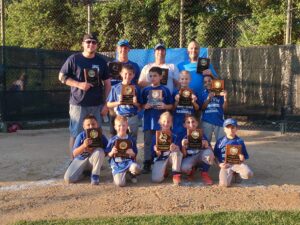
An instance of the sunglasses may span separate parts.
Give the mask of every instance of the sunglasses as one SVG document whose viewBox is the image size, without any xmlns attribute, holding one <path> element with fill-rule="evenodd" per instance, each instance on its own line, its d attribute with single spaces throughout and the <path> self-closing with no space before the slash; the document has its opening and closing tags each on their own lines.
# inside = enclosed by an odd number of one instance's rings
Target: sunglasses
<svg viewBox="0 0 300 225">
<path fill-rule="evenodd" d="M 91 44 L 96 45 L 98 43 L 96 41 L 92 40 L 88 40 L 84 42 L 87 44 Z"/>
</svg>

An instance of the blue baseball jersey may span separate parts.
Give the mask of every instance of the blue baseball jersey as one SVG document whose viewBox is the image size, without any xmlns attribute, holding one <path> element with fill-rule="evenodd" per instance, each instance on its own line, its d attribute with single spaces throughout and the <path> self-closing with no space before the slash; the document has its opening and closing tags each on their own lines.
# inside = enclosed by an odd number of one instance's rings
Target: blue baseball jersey
<svg viewBox="0 0 300 225">
<path fill-rule="evenodd" d="M 185 70 L 189 71 L 191 76 L 191 80 L 189 86 L 198 96 L 202 92 L 204 88 L 203 83 L 203 75 L 196 72 L 197 70 L 197 63 L 191 63 L 190 61 L 186 61 L 179 64 L 178 63 L 178 67 L 179 71 Z M 210 63 L 209 67 L 214 77 L 218 77 L 217 76 L 216 72 L 211 64 Z"/>
<path fill-rule="evenodd" d="M 246 147 L 243 140 L 237 136 L 236 135 L 234 139 L 230 139 L 225 136 L 222 138 L 221 138 L 216 142 L 214 150 L 214 154 L 220 163 L 224 162 L 225 158 L 226 149 L 226 145 L 241 145 L 242 147 L 242 154 L 243 154 L 246 160 L 247 158 L 248 160 L 249 156 L 247 152 Z"/>
<path fill-rule="evenodd" d="M 187 157 L 191 156 L 199 152 L 200 149 L 190 149 L 188 148 L 186 149 L 187 153 Z M 204 140 L 208 141 L 205 135 L 203 133 L 202 135 L 202 140 Z M 182 139 L 181 137 L 181 140 L 185 139 L 189 139 L 188 138 L 186 134 Z M 182 143 L 180 141 L 180 147 L 182 147 Z M 209 146 L 211 146 L 211 144 L 212 143 L 208 142 Z M 186 132 L 187 134 L 187 131 Z"/>
<path fill-rule="evenodd" d="M 116 111 L 118 115 L 121 115 L 126 117 L 129 116 L 137 115 L 138 111 L 138 109 L 136 106 L 132 105 L 120 105 L 116 107 Z M 119 101 L 122 89 L 122 83 L 117 83 L 119 84 L 114 85 L 111 90 L 107 99 L 107 102 L 115 102 Z M 135 94 L 139 103 L 141 102 L 141 96 L 140 89 L 137 85 L 133 85 L 135 86 Z"/>
<path fill-rule="evenodd" d="M 87 137 L 86 138 L 86 133 L 87 132 L 83 131 L 82 132 L 78 134 L 75 140 L 73 147 L 73 153 L 75 149 L 82 145 L 84 141 Z M 90 156 L 92 154 L 90 153 L 85 151 L 79 155 L 74 158 L 78 159 L 83 160 Z M 103 150 L 105 150 L 108 143 L 108 141 L 106 137 L 102 134 L 102 138 L 101 136 L 103 146 Z"/>
<path fill-rule="evenodd" d="M 223 126 L 224 120 L 224 112 L 223 108 L 224 102 L 224 96 L 214 96 L 208 104 L 205 110 L 203 111 L 202 112 L 202 121 L 221 127 Z M 200 98 L 200 109 L 208 97 L 209 93 L 210 92 L 206 89 L 205 89 L 202 94 Z"/>
<path fill-rule="evenodd" d="M 140 69 L 137 63 L 136 63 L 132 61 L 128 60 L 128 62 L 124 63 L 123 61 L 122 64 L 124 65 L 128 65 L 128 64 L 132 66 L 134 69 L 134 75 L 135 75 L 131 82 L 131 84 L 137 84 L 140 74 Z M 121 82 L 123 80 L 111 79 L 111 85 L 113 86 Z M 119 62 L 116 58 L 114 61 L 115 62 Z"/>
<path fill-rule="evenodd" d="M 106 62 L 100 55 L 96 54 L 94 58 L 87 58 L 82 55 L 82 53 L 75 53 L 68 58 L 62 67 L 60 72 L 67 76 L 67 77 L 79 82 L 85 82 L 84 69 L 89 69 L 93 68 L 97 69 L 99 76 L 102 81 L 109 79 L 108 68 Z M 71 87 L 71 93 L 69 103 L 73 105 L 86 106 L 97 106 L 104 103 L 103 95 L 104 97 L 103 91 L 104 92 L 102 83 L 100 85 L 96 87 L 92 87 L 86 91 L 80 89 L 76 87 Z"/>
<path fill-rule="evenodd" d="M 143 130 L 158 130 L 160 129 L 160 125 L 158 124 L 159 118 L 162 113 L 166 111 L 167 110 L 162 110 L 154 108 L 149 108 L 151 109 L 145 109 L 144 112 L 144 123 Z M 173 104 L 173 102 L 171 94 L 169 90 L 169 89 L 162 85 L 155 87 L 150 86 L 146 87 L 142 90 L 141 98 L 142 104 L 146 104 L 147 103 L 149 94 L 151 90 L 162 90 L 162 98 L 163 103 L 168 104 Z"/>
<path fill-rule="evenodd" d="M 184 107 L 180 106 L 177 106 L 174 111 L 173 116 L 173 132 L 178 135 L 179 134 L 185 132 L 186 132 L 186 130 L 183 125 L 184 123 L 184 119 L 186 114 L 193 115 L 195 114 L 195 110 L 193 106 Z M 179 90 L 177 88 L 173 93 L 173 100 L 175 103 L 175 97 L 179 92 Z M 199 99 L 197 96 L 197 104 L 199 104 Z"/>
<path fill-rule="evenodd" d="M 158 157 L 156 155 L 155 150 L 154 152 L 154 147 L 156 144 L 156 135 L 154 135 L 152 139 L 151 149 L 151 153 L 153 158 L 157 158 L 156 160 L 166 160 L 164 159 L 168 158 L 170 151 L 165 152 L 161 152 L 163 153 Z M 177 135 L 173 134 L 172 135 L 172 143 L 173 143 L 178 146 L 180 147 L 181 141 Z"/>
<path fill-rule="evenodd" d="M 109 159 L 109 163 L 112 169 L 112 171 L 113 175 L 124 172 L 129 169 L 130 165 L 135 161 L 132 159 L 116 157 L 117 158 L 114 157 Z M 112 149 L 115 146 L 116 140 L 120 139 L 125 140 L 129 140 L 131 144 L 131 147 L 134 153 L 137 155 L 138 152 L 135 140 L 129 135 L 128 134 L 125 138 L 121 138 L 117 135 L 116 135 L 111 138 L 110 138 L 108 142 L 107 147 L 104 151 L 108 154 Z"/>
</svg>

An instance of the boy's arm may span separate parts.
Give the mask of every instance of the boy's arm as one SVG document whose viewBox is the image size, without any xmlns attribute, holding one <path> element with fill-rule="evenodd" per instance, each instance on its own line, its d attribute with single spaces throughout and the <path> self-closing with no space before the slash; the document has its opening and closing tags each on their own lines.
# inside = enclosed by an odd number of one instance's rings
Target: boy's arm
<svg viewBox="0 0 300 225">
<path fill-rule="evenodd" d="M 107 107 L 110 108 L 114 108 L 120 105 L 120 102 L 107 102 Z"/>
<path fill-rule="evenodd" d="M 212 92 L 210 92 L 207 98 L 204 102 L 201 109 L 204 110 L 205 110 L 212 99 L 214 95 L 214 93 Z"/>
<path fill-rule="evenodd" d="M 225 90 L 221 92 L 220 95 L 221 96 L 225 97 L 224 98 L 223 110 L 225 111 L 226 110 L 228 105 L 227 98 L 227 91 Z"/>
<path fill-rule="evenodd" d="M 74 149 L 73 152 L 73 156 L 74 158 L 81 154 L 82 153 L 87 150 L 88 146 L 90 143 L 90 139 L 88 138 L 86 138 L 81 145 Z"/>
</svg>

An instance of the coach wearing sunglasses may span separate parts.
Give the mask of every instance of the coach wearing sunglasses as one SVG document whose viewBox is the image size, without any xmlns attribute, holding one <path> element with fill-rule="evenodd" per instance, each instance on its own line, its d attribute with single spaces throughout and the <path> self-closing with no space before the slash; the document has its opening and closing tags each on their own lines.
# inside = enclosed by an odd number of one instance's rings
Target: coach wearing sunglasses
<svg viewBox="0 0 300 225">
<path fill-rule="evenodd" d="M 72 150 L 76 136 L 83 130 L 82 125 L 84 117 L 89 114 L 93 114 L 97 119 L 99 126 L 101 123 L 101 118 L 100 114 L 107 114 L 107 108 L 104 103 L 110 91 L 111 87 L 106 61 L 101 56 L 96 53 L 98 45 L 98 40 L 96 36 L 91 34 L 85 34 L 82 42 L 83 52 L 72 54 L 66 61 L 62 67 L 59 74 L 59 80 L 64 84 L 71 87 L 71 93 L 69 102 L 70 106 L 69 110 L 70 120 L 69 128 L 70 132 L 70 140 L 69 142 L 70 154 Z"/>
</svg>

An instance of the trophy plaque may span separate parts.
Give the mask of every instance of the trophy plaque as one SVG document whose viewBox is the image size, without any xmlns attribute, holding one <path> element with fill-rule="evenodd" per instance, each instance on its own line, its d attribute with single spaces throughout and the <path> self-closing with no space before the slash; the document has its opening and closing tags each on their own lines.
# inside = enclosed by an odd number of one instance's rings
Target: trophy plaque
<svg viewBox="0 0 300 225">
<path fill-rule="evenodd" d="M 160 80 L 161 85 L 167 85 L 168 79 L 168 75 L 169 69 L 164 68 L 160 68 L 162 69 L 162 77 L 161 82 Z"/>
<path fill-rule="evenodd" d="M 202 131 L 201 129 L 191 130 L 188 129 L 187 131 L 188 143 L 188 149 L 202 149 Z"/>
<path fill-rule="evenodd" d="M 181 106 L 193 106 L 192 103 L 192 95 L 193 93 L 191 89 L 189 88 L 181 88 L 179 92 L 179 100 L 178 105 Z"/>
<path fill-rule="evenodd" d="M 96 68 L 92 68 L 88 69 L 85 68 L 84 70 L 84 74 L 85 82 L 92 84 L 94 86 L 99 86 L 100 84 L 99 76 L 98 74 L 98 70 Z"/>
<path fill-rule="evenodd" d="M 124 105 L 133 105 L 133 98 L 135 95 L 135 86 L 133 85 L 122 85 L 121 96 L 121 104 Z"/>
<path fill-rule="evenodd" d="M 163 100 L 162 95 L 162 90 L 150 90 L 148 97 L 148 99 L 147 103 L 153 106 L 155 106 L 159 105 L 162 101 Z"/>
<path fill-rule="evenodd" d="M 88 146 L 91 147 L 101 147 L 101 148 L 103 147 L 102 138 L 102 133 L 100 128 L 91 128 L 86 130 L 86 135 L 88 139 L 89 137 L 92 141 L 92 143 Z"/>
<path fill-rule="evenodd" d="M 116 80 L 122 80 L 121 75 L 120 77 L 120 73 L 122 68 L 122 63 L 120 62 L 110 62 L 108 65 L 109 71 L 109 75 L 111 79 Z"/>
<path fill-rule="evenodd" d="M 124 140 L 122 139 L 117 139 L 115 143 L 115 147 L 117 148 L 118 152 L 115 156 L 116 157 L 129 158 L 129 157 L 126 153 L 127 150 L 131 148 L 131 142 L 129 140 L 125 139 Z"/>
<path fill-rule="evenodd" d="M 220 95 L 220 91 L 221 93 L 224 89 L 224 80 L 212 80 L 212 84 L 211 89 L 216 95 Z"/>
<path fill-rule="evenodd" d="M 201 58 L 198 58 L 197 66 L 197 70 L 196 72 L 200 74 L 202 74 L 204 70 L 208 69 L 210 64 L 210 60 L 209 58 L 205 58 L 199 57 Z"/>
<path fill-rule="evenodd" d="M 230 144 L 226 145 L 226 151 L 225 158 L 225 162 L 231 164 L 240 164 L 241 162 L 239 157 L 239 153 L 240 155 L 241 153 L 242 146 L 240 145 L 228 145 Z"/>
<path fill-rule="evenodd" d="M 170 146 L 172 142 L 171 132 L 170 134 L 170 132 L 160 131 L 156 131 L 156 146 L 158 151 L 168 151 L 170 150 Z"/>
</svg>

